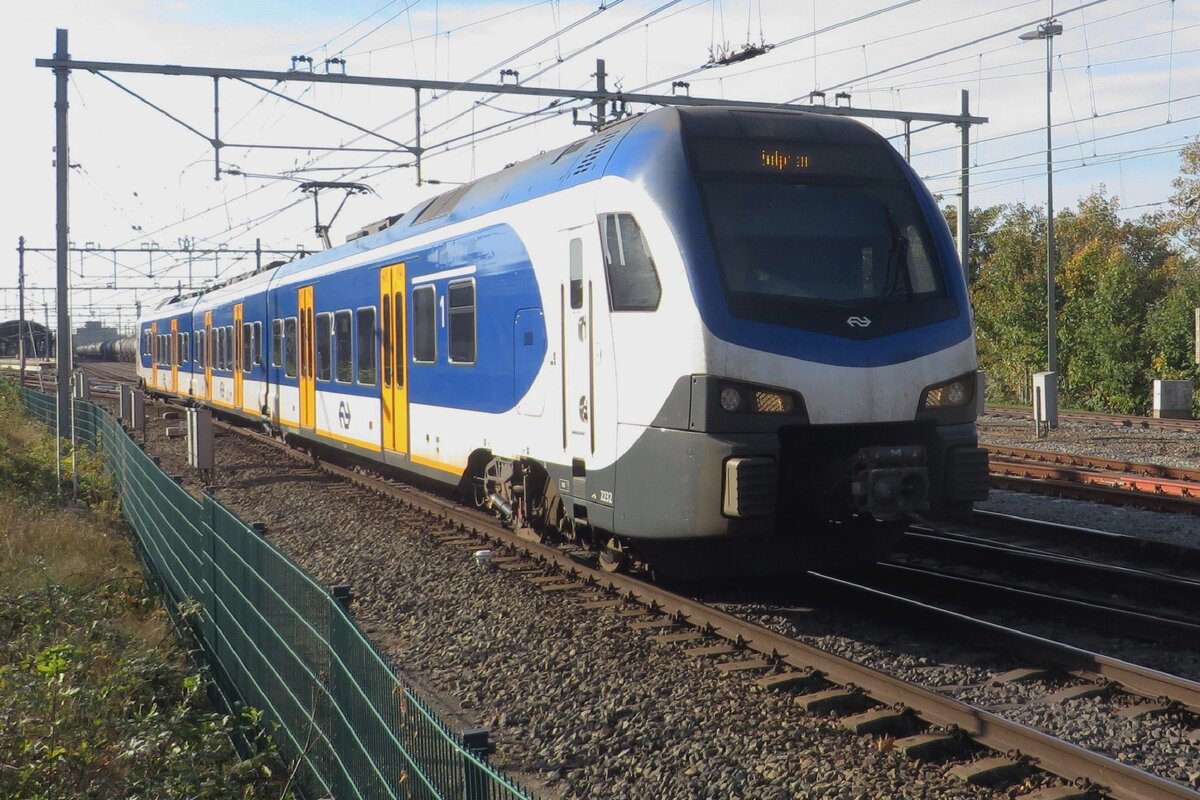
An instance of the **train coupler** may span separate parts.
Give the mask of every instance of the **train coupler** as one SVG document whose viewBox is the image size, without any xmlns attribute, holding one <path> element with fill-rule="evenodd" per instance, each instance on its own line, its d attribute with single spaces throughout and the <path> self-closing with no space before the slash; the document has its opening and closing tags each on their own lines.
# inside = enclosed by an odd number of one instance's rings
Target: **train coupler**
<svg viewBox="0 0 1200 800">
<path fill-rule="evenodd" d="M 859 449 L 853 461 L 852 493 L 857 511 L 869 513 L 879 520 L 901 519 L 912 512 L 929 509 L 929 482 L 925 448 L 918 445 L 906 446 L 877 446 Z"/>
</svg>

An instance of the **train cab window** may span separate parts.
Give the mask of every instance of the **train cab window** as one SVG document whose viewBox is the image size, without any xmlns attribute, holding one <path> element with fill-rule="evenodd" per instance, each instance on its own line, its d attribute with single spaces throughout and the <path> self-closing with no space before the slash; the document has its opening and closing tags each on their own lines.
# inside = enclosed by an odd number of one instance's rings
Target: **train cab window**
<svg viewBox="0 0 1200 800">
<path fill-rule="evenodd" d="M 412 315 L 413 360 L 418 363 L 433 363 L 436 359 L 436 289 L 432 286 L 422 286 L 413 290 L 412 295 L 413 310 Z"/>
<path fill-rule="evenodd" d="M 357 382 L 361 385 L 376 385 L 376 355 L 377 351 L 375 322 L 376 314 L 375 308 L 359 308 L 356 313 L 357 334 L 356 338 L 357 358 Z"/>
<path fill-rule="evenodd" d="M 283 365 L 286 377 L 297 377 L 297 317 L 289 317 L 284 322 L 283 349 Z"/>
<path fill-rule="evenodd" d="M 352 315 L 349 310 L 337 311 L 334 317 L 335 351 L 336 370 L 335 374 L 337 382 L 350 383 L 353 378 L 353 361 L 352 356 L 353 348 Z"/>
<path fill-rule="evenodd" d="M 252 328 L 252 334 L 251 338 L 252 346 L 252 364 L 255 366 L 262 366 L 263 362 L 262 337 L 262 321 L 254 321 Z"/>
<path fill-rule="evenodd" d="M 253 327 L 252 323 L 243 323 L 241 329 L 241 347 L 242 349 L 241 368 L 243 372 L 250 372 L 253 361 Z"/>
<path fill-rule="evenodd" d="M 640 227 L 631 214 L 601 214 L 599 220 L 603 257 L 609 293 L 611 311 L 652 311 L 657 309 L 661 296 L 661 287 L 654 262 Z"/>
<path fill-rule="evenodd" d="M 572 309 L 581 309 L 583 305 L 583 243 L 581 238 L 570 239 L 569 248 L 570 303 Z"/>
<path fill-rule="evenodd" d="M 316 315 L 315 322 L 315 353 L 316 379 L 328 382 L 332 377 L 331 351 L 332 314 L 326 312 Z"/>
<path fill-rule="evenodd" d="M 272 343 L 271 366 L 280 368 L 283 364 L 282 356 L 283 348 L 283 320 L 275 319 L 272 323 Z"/>
<path fill-rule="evenodd" d="M 450 282 L 447 293 L 448 311 L 449 362 L 456 364 L 474 364 L 476 359 L 475 300 L 475 279 Z"/>
</svg>

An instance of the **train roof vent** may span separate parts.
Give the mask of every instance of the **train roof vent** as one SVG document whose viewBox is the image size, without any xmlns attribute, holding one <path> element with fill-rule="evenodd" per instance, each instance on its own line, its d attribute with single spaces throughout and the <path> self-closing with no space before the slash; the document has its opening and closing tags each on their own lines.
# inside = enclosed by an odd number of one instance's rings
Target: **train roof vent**
<svg viewBox="0 0 1200 800">
<path fill-rule="evenodd" d="M 614 129 L 606 133 L 597 140 L 580 159 L 571 175 L 580 175 L 587 172 L 593 167 L 599 156 L 613 139 L 619 131 Z"/>
<path fill-rule="evenodd" d="M 581 139 L 567 146 L 555 157 L 551 163 L 556 163 L 565 157 L 581 149 L 587 141 L 587 139 Z"/>
<path fill-rule="evenodd" d="M 347 236 L 346 241 L 348 242 L 377 233 L 390 227 L 400 220 L 403 214 L 396 214 L 374 222 Z"/>
<path fill-rule="evenodd" d="M 418 215 L 413 221 L 413 226 L 448 215 L 457 205 L 462 198 L 470 189 L 472 185 L 468 184 L 445 193 L 433 199 Z"/>
</svg>

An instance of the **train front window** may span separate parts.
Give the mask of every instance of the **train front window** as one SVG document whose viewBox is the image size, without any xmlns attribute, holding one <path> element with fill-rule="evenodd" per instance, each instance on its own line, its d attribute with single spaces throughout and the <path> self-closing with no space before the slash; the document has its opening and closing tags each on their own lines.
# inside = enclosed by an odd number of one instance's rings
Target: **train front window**
<svg viewBox="0 0 1200 800">
<path fill-rule="evenodd" d="M 704 190 L 721 270 L 731 297 L 760 295 L 809 303 L 857 304 L 863 302 L 904 302 L 946 294 L 918 210 L 899 186 L 886 184 L 857 186 L 793 183 L 761 183 L 739 180 L 708 181 Z"/>
<path fill-rule="evenodd" d="M 843 144 L 696 138 L 689 142 L 713 247 L 730 312 L 738 318 L 863 338 L 880 335 L 952 317 L 959 311 L 948 289 L 932 231 L 913 189 L 886 144 Z"/>
</svg>

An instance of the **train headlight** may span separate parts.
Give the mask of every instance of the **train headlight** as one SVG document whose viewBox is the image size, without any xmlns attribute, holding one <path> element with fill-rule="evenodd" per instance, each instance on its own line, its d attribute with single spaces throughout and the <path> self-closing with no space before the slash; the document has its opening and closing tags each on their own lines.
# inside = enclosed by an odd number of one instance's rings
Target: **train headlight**
<svg viewBox="0 0 1200 800">
<path fill-rule="evenodd" d="M 928 387 L 922 391 L 920 406 L 921 410 L 959 407 L 964 406 L 973 401 L 976 376 L 973 372 L 950 381 Z"/>
<path fill-rule="evenodd" d="M 722 383 L 719 394 L 719 400 L 722 410 L 731 413 L 764 414 L 795 414 L 798 406 L 796 396 L 790 392 L 766 387 L 729 383 Z"/>
</svg>

